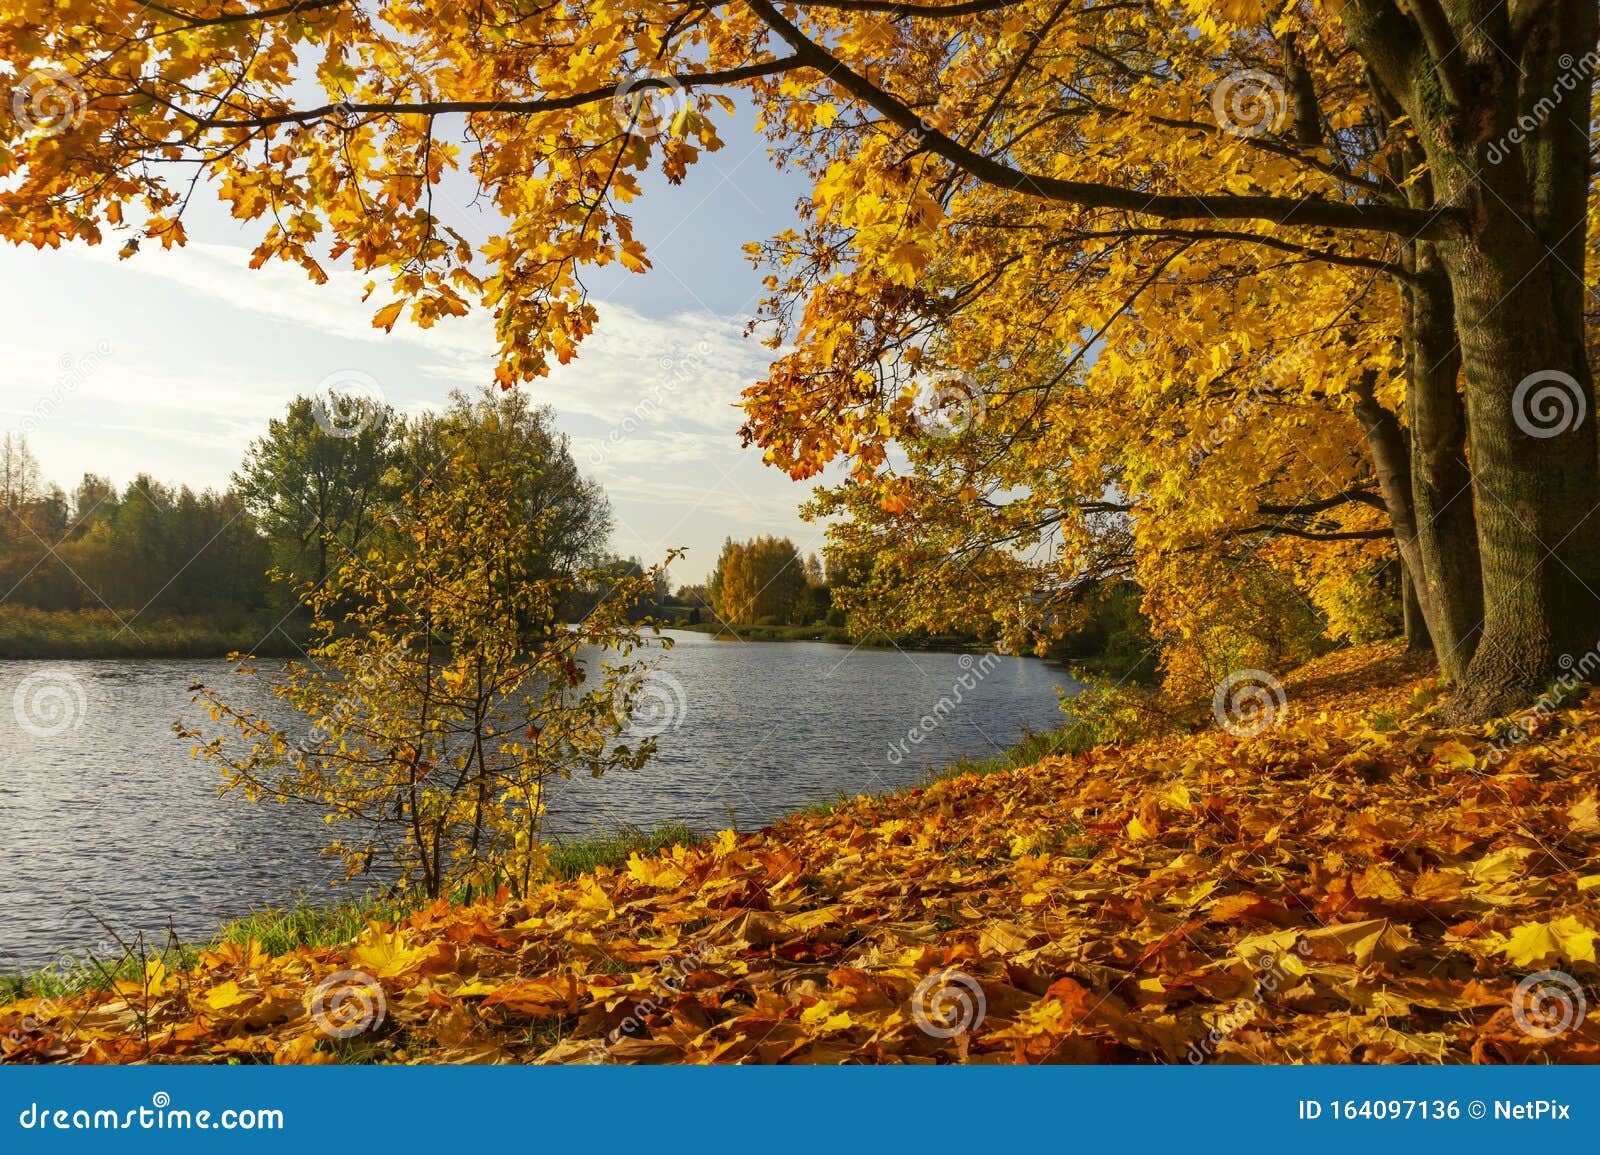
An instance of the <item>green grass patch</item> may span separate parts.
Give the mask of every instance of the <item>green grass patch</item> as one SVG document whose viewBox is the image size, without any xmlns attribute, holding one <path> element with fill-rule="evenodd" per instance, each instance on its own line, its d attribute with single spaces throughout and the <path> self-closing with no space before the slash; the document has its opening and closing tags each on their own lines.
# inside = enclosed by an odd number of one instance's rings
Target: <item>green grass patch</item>
<svg viewBox="0 0 1600 1155">
<path fill-rule="evenodd" d="M 633 854 L 647 856 L 676 845 L 693 846 L 702 844 L 707 839 L 681 822 L 662 823 L 648 831 L 626 825 L 614 831 L 574 840 L 558 840 L 552 845 L 551 868 L 560 879 L 568 880 L 602 866 L 615 868 L 624 865 Z"/>
<path fill-rule="evenodd" d="M 945 767 L 927 772 L 927 780 L 931 783 L 970 774 L 985 775 L 1012 771 L 1035 763 L 1047 757 L 1080 753 L 1093 747 L 1101 740 L 1094 729 L 1076 722 L 1056 730 L 1029 733 L 1013 747 L 986 758 L 965 757 Z"/>
<path fill-rule="evenodd" d="M 314 904 L 302 896 L 288 908 L 264 908 L 224 925 L 214 942 L 243 944 L 253 940 L 269 953 L 279 955 L 301 947 L 335 946 L 353 940 L 372 921 L 390 922 L 401 920 L 428 901 L 420 894 L 386 895 L 381 893 L 363 896 L 330 906 Z"/>
<path fill-rule="evenodd" d="M 191 616 L 116 614 L 106 610 L 82 611 L 45 611 L 23 606 L 0 606 L 0 659 L 196 658 L 223 657 L 233 651 L 249 651 L 261 656 L 297 656 L 304 631 L 298 620 L 279 622 L 279 615 L 238 615 L 234 621 L 223 621 Z"/>
<path fill-rule="evenodd" d="M 330 903 L 319 903 L 302 894 L 291 906 L 261 908 L 222 926 L 214 937 L 204 944 L 129 941 L 108 956 L 66 955 L 42 970 L 23 974 L 0 974 L 0 1003 L 26 997 L 63 997 L 89 990 L 106 990 L 119 980 L 140 981 L 149 961 L 158 959 L 174 970 L 193 966 L 201 950 L 223 943 L 244 944 L 254 939 L 268 954 L 281 955 L 302 947 L 333 947 L 352 941 L 372 922 L 398 922 L 431 901 L 419 892 L 388 894 L 376 891 Z M 665 823 L 646 831 L 630 826 L 588 837 L 552 842 L 551 873 L 566 881 L 598 867 L 621 867 L 634 852 L 646 856 L 673 846 L 702 844 L 706 838 L 682 823 Z M 475 896 L 464 891 L 451 895 L 452 902 L 464 902 Z"/>
<path fill-rule="evenodd" d="M 810 817 L 826 817 L 836 812 L 839 808 L 852 802 L 860 796 L 841 791 L 831 796 L 809 804 L 794 813 L 799 816 Z"/>
</svg>

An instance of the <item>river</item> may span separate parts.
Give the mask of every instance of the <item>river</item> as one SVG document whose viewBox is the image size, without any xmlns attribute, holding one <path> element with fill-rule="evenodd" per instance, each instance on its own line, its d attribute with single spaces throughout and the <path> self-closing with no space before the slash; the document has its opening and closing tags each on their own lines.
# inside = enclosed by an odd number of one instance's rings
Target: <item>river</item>
<svg viewBox="0 0 1600 1155">
<path fill-rule="evenodd" d="M 224 921 L 265 905 L 340 897 L 329 885 L 343 870 L 316 853 L 330 832 L 315 812 L 217 795 L 217 770 L 188 756 L 190 744 L 172 734 L 174 720 L 203 721 L 186 688 L 195 679 L 228 686 L 233 705 L 271 703 L 265 685 L 231 675 L 225 661 L 198 660 L 0 661 L 0 823 L 7 851 L 0 861 L 0 971 L 45 965 L 62 952 L 105 949 L 109 931 L 163 941 L 168 924 L 185 940 L 205 939 Z M 739 643 L 673 630 L 674 648 L 654 657 L 652 728 L 660 727 L 658 758 L 645 769 L 558 784 L 547 821 L 551 837 L 574 837 L 616 827 L 679 820 L 701 830 L 754 829 L 804 805 L 839 795 L 888 790 L 920 781 L 926 769 L 1004 749 L 1025 733 L 1062 724 L 1055 687 L 1075 688 L 1065 671 L 1030 658 L 854 648 L 821 642 Z"/>
</svg>

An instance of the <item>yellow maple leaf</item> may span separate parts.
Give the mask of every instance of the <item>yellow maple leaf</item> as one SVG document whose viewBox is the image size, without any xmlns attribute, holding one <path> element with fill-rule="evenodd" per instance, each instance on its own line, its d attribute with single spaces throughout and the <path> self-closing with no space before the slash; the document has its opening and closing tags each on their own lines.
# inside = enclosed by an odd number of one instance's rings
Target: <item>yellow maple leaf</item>
<svg viewBox="0 0 1600 1155">
<path fill-rule="evenodd" d="M 352 968 L 378 978 L 394 977 L 412 971 L 435 954 L 438 944 L 429 942 L 416 947 L 408 947 L 403 933 L 399 929 L 388 933 L 369 929 L 349 952 L 348 959 Z"/>
<path fill-rule="evenodd" d="M 1576 917 L 1570 915 L 1550 923 L 1527 923 L 1515 928 L 1511 935 L 1498 943 L 1494 950 L 1507 956 L 1514 965 L 1525 967 L 1541 963 L 1553 955 L 1566 962 L 1596 962 L 1595 943 L 1597 932 L 1581 924 Z"/>
<path fill-rule="evenodd" d="M 209 990 L 202 996 L 202 1001 L 212 1010 L 220 1011 L 228 1009 L 257 997 L 257 993 L 244 991 L 235 980 L 228 980 Z"/>
<path fill-rule="evenodd" d="M 374 316 L 372 322 L 373 327 L 391 332 L 404 306 L 404 301 L 396 301 L 379 310 Z"/>
<path fill-rule="evenodd" d="M 628 876 L 635 881 L 645 885 L 661 889 L 674 889 L 682 885 L 686 878 L 684 871 L 669 861 L 655 857 L 645 858 L 636 853 L 631 854 L 626 867 Z"/>
<path fill-rule="evenodd" d="M 850 1028 L 854 1023 L 849 1013 L 839 1010 L 826 999 L 821 999 L 801 1012 L 800 1022 L 818 1035 L 836 1032 Z"/>
</svg>

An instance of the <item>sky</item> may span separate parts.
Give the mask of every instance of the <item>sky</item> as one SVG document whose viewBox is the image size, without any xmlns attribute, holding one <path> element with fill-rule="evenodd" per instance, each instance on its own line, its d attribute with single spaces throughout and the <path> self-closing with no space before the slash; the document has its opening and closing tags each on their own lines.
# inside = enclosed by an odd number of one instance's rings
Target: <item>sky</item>
<svg viewBox="0 0 1600 1155">
<path fill-rule="evenodd" d="M 477 313 L 420 331 L 402 320 L 389 335 L 370 326 L 377 303 L 359 300 L 366 277 L 342 269 L 319 287 L 292 265 L 246 266 L 261 226 L 235 222 L 217 204 L 197 199 L 185 221 L 191 242 L 184 250 L 149 247 L 126 262 L 116 259 L 120 242 L 43 252 L 0 245 L 0 429 L 25 430 L 45 478 L 70 491 L 85 471 L 107 475 L 120 487 L 142 471 L 167 484 L 223 488 L 252 441 L 295 395 L 313 393 L 330 377 L 374 382 L 385 401 L 407 414 L 442 406 L 451 388 L 477 389 L 491 379 L 494 343 L 487 314 Z M 771 351 L 742 333 L 762 290 L 740 246 L 793 224 L 795 200 L 807 192 L 796 177 L 775 171 L 747 111 L 719 130 L 728 147 L 704 156 L 676 188 L 651 175 L 631 210 L 655 268 L 641 276 L 615 266 L 585 271 L 600 322 L 574 362 L 523 388 L 553 407 L 581 468 L 604 486 L 615 512 L 614 553 L 656 563 L 674 546 L 689 549 L 671 571 L 675 585 L 704 580 L 726 536 L 789 535 L 804 553 L 821 547 L 821 527 L 801 521 L 796 508 L 811 492 L 739 445 L 739 393 L 763 374 Z M 447 184 L 435 204 L 470 237 L 496 230 L 496 218 L 469 203 L 471 189 Z"/>
</svg>

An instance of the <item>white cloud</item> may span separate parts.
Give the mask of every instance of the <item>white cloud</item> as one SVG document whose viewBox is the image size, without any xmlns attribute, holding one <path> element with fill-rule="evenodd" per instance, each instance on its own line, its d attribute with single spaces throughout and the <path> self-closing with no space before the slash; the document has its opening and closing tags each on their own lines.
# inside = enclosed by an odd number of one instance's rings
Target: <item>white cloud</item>
<svg viewBox="0 0 1600 1155">
<path fill-rule="evenodd" d="M 48 475 L 66 485 L 88 469 L 125 481 L 138 469 L 197 488 L 225 485 L 245 446 L 286 403 L 333 372 L 352 369 L 374 377 L 389 402 L 408 414 L 438 408 L 450 387 L 474 388 L 490 379 L 495 344 L 487 317 L 481 311 L 422 331 L 402 322 L 388 335 L 369 323 L 382 298 L 361 302 L 362 277 L 347 270 L 330 270 L 330 284 L 315 285 L 297 268 L 275 262 L 251 271 L 244 246 L 196 241 L 183 250 L 146 252 L 125 263 L 107 246 L 45 254 L 0 249 L 0 306 L 12 321 L 1 340 L 0 417 L 9 425 L 58 389 L 63 363 L 104 343 L 110 349 L 56 406 L 31 438 Z M 610 492 L 619 519 L 618 549 L 654 559 L 670 546 L 689 545 L 693 551 L 676 576 L 691 581 L 710 565 L 723 536 L 773 532 L 810 540 L 817 533 L 794 514 L 808 491 L 760 464 L 758 453 L 739 449 L 739 394 L 764 373 L 772 352 L 743 334 L 748 319 L 694 308 L 651 317 L 617 303 L 598 302 L 599 326 L 574 361 L 528 387 L 535 400 L 553 405 L 580 461 Z"/>
</svg>

